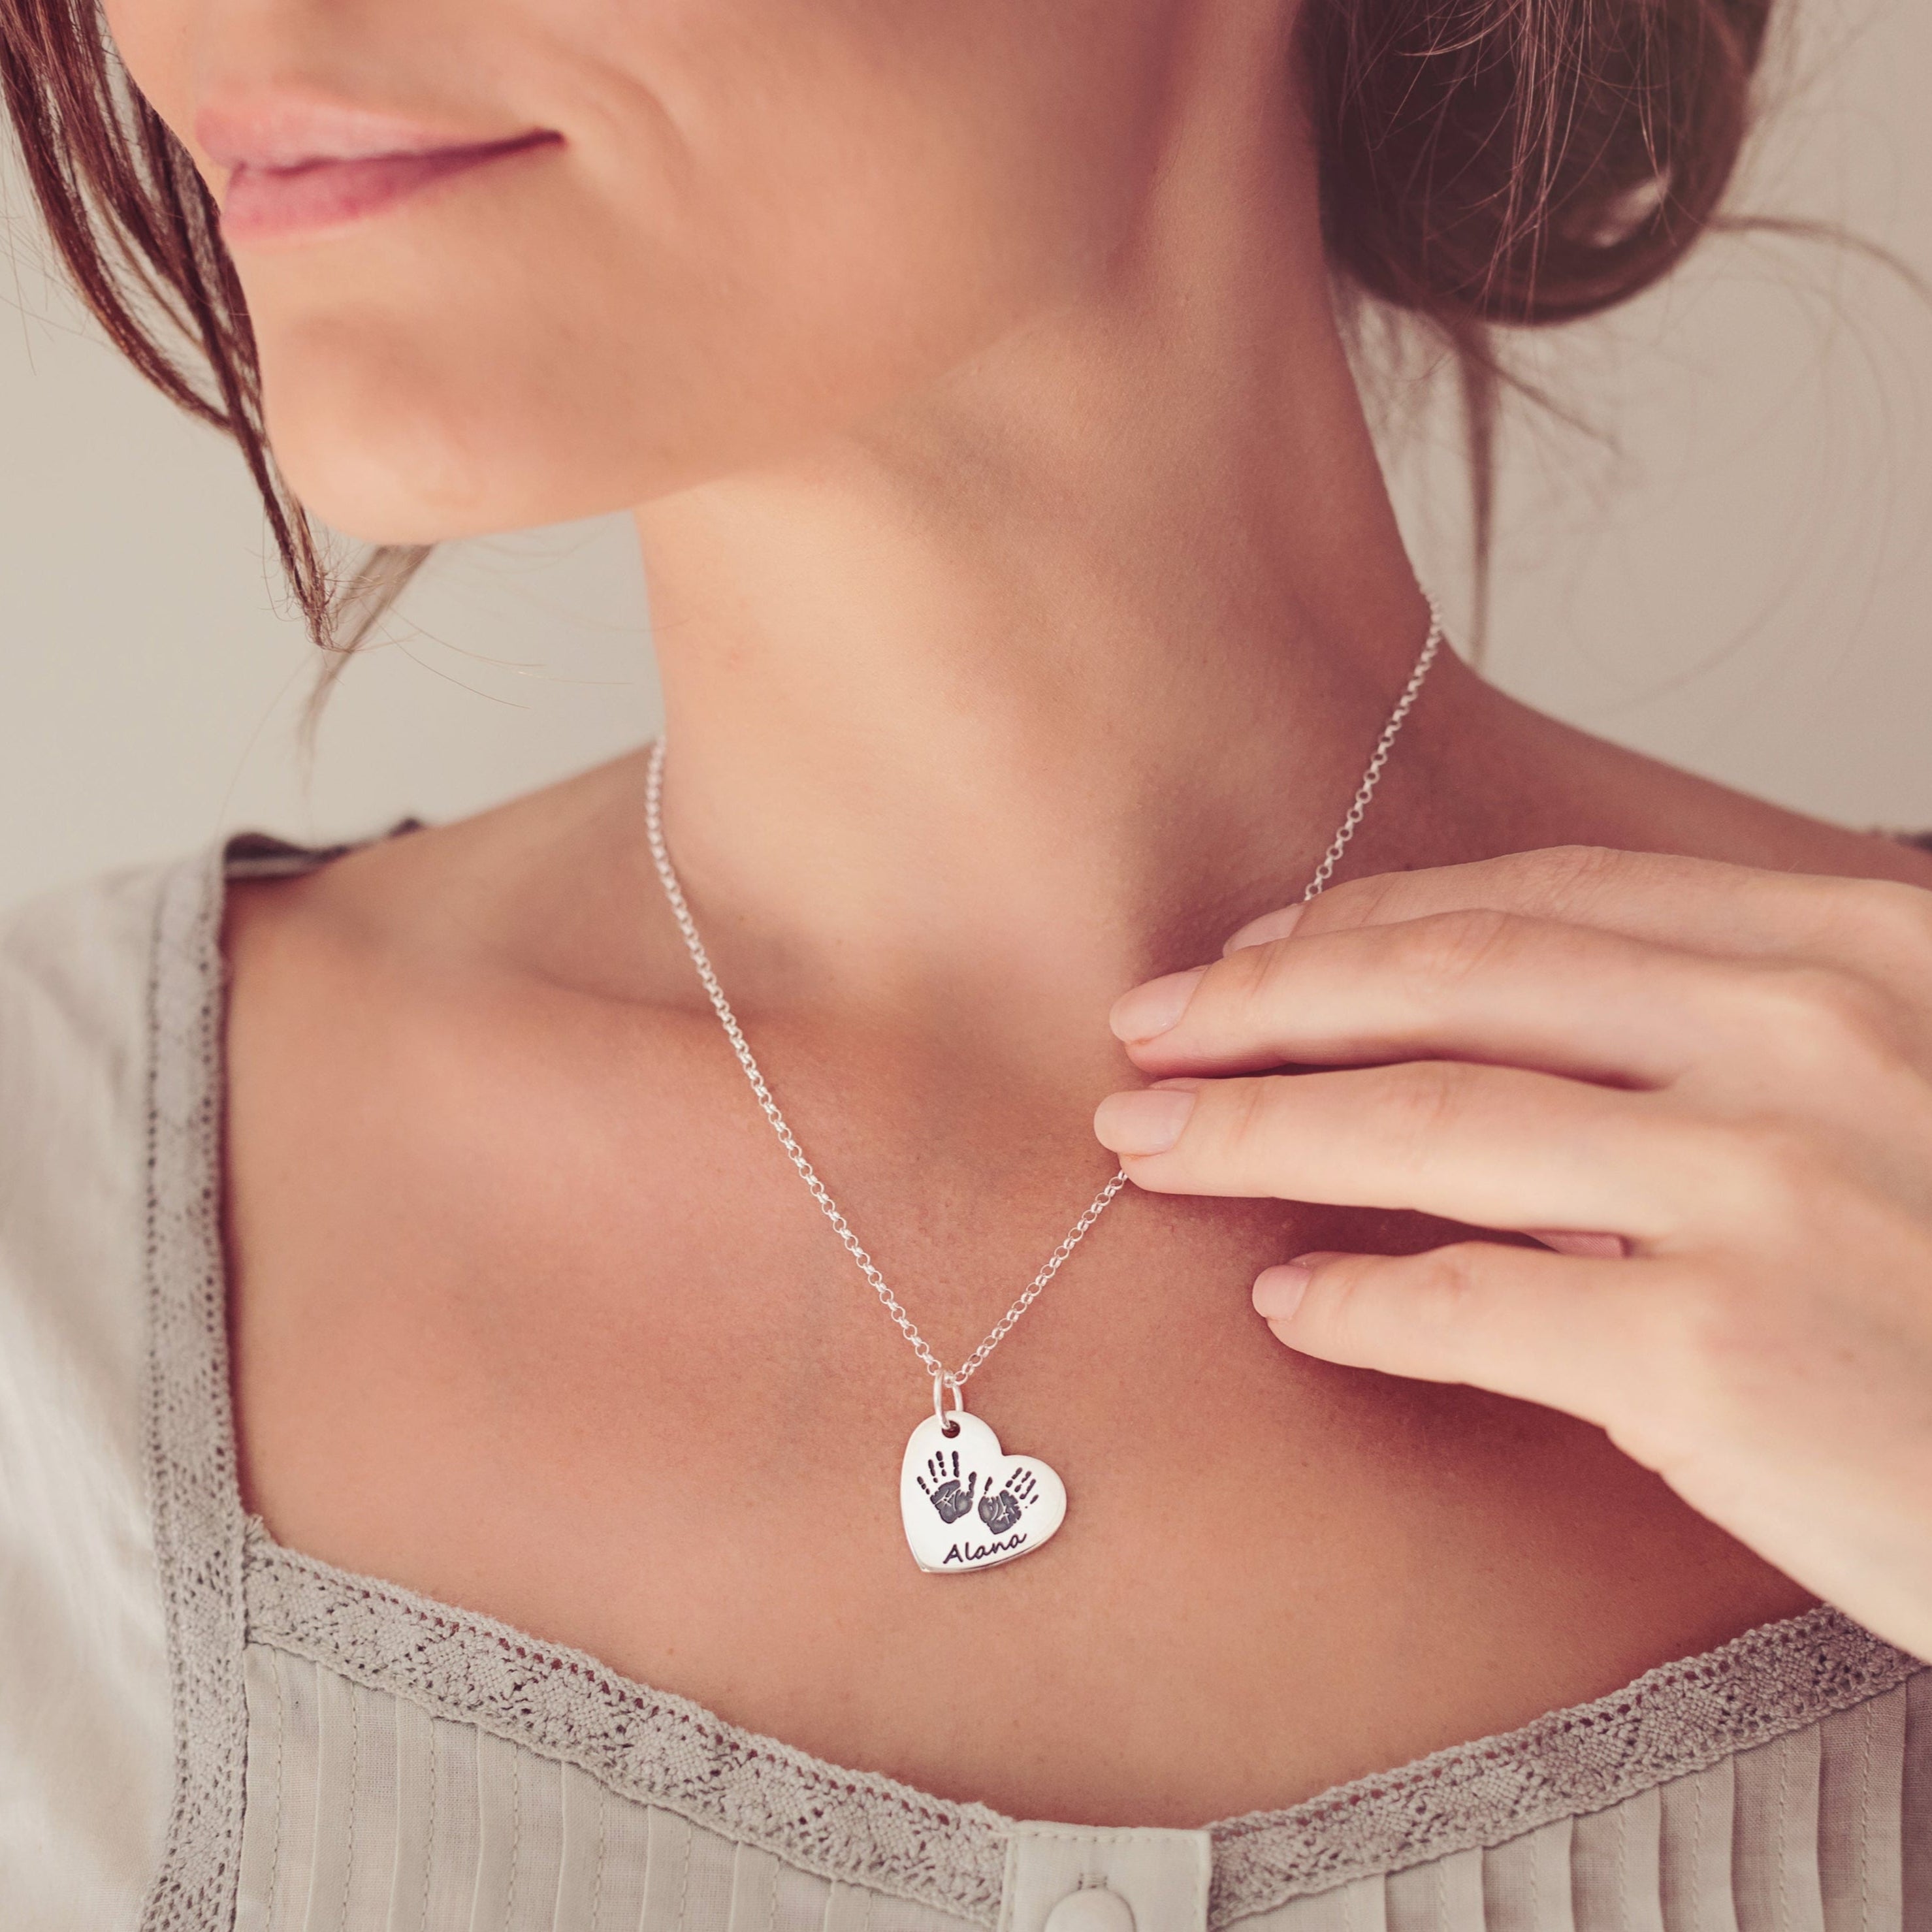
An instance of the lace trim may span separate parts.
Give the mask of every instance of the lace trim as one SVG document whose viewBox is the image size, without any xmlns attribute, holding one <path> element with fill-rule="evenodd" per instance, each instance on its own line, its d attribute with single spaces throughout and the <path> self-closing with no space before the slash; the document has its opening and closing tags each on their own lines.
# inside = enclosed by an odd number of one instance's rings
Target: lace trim
<svg viewBox="0 0 1932 1932">
<path fill-rule="evenodd" d="M 1216 1924 L 1275 1906 L 1291 1898 L 1479 1846 L 1493 1846 L 1558 1819 L 1594 1812 L 1881 1694 L 1926 1666 L 1827 1606 L 1748 1631 L 1718 1649 L 1659 1666 L 1602 1699 L 1546 1714 L 1518 1730 L 1442 1750 L 1397 1769 L 1358 1779 L 1284 1810 L 1257 1813 L 1215 1823 L 1216 1867 L 1210 1913 Z"/>
<path fill-rule="evenodd" d="M 176 1779 L 160 1858 L 142 1906 L 140 1932 L 226 1932 L 235 1922 L 243 1819 L 247 1712 L 242 1654 L 246 1640 L 242 1579 L 244 1528 L 232 1429 L 220 1199 L 225 973 L 220 939 L 226 878 L 302 871 L 350 848 L 308 849 L 263 835 L 243 833 L 160 871 L 148 983 L 148 1073 L 145 1274 L 148 1333 L 146 1427 L 149 1489 L 172 1696 Z"/>
<path fill-rule="evenodd" d="M 150 966 L 146 1280 L 150 1328 L 146 1432 L 154 1528 L 173 1694 L 176 1781 L 164 1850 L 140 1920 L 142 1932 L 197 1932 L 232 1925 L 238 1876 L 247 1725 L 243 1671 L 242 1520 L 232 1432 L 219 1198 L 222 971 L 218 932 L 223 895 L 218 852 L 172 867 L 162 878 Z"/>
<path fill-rule="evenodd" d="M 586 1653 L 542 1642 L 506 1624 L 301 1556 L 277 1544 L 257 1518 L 249 1520 L 246 1583 L 249 1638 L 306 1656 L 366 1685 L 411 1700 L 440 1716 L 475 1725 L 544 1756 L 572 1762 L 616 1790 L 772 1852 L 822 1876 L 869 1886 L 990 1925 L 999 1910 L 1008 1820 L 982 1805 L 946 1802 L 878 1774 L 846 1769 L 732 1725 L 703 1706 L 624 1678 Z"/>
<path fill-rule="evenodd" d="M 992 1924 L 998 1914 L 1009 1818 L 825 1761 L 733 1726 L 700 1704 L 626 1679 L 589 1655 L 285 1549 L 242 1510 L 235 1474 L 219 1222 L 222 868 L 212 862 L 170 880 L 158 934 L 150 1259 L 154 1311 L 152 1430 L 158 1534 L 176 1676 L 181 1780 L 164 1867 L 142 1922 L 145 1932 L 231 1925 L 246 1744 L 241 1654 L 248 1640 L 274 1645 L 549 1757 L 568 1760 L 620 1792 L 770 1851 L 805 1869 Z M 1294 1807 L 1216 1822 L 1210 1918 L 1217 1928 L 1302 1894 L 1514 1837 L 1557 1818 L 1595 1810 L 1880 1694 L 1925 1666 L 1828 1607 L 1750 1631 L 1716 1650 L 1660 1666 L 1610 1696 L 1333 1789 Z M 294 870 L 325 856 L 263 840 L 235 848 L 232 870 Z"/>
<path fill-rule="evenodd" d="M 703 1706 L 624 1678 L 593 1658 L 380 1580 L 348 1573 L 283 1547 L 251 1519 L 245 1549 L 249 1635 L 552 1758 L 566 1759 L 620 1792 L 750 1842 L 824 1876 L 868 1885 L 990 1924 L 998 1911 L 1005 1836 L 1015 1821 L 981 1805 L 950 1802 L 876 1774 L 849 1770 L 730 1724 Z M 1747 1633 L 1718 1650 L 1660 1666 L 1607 1696 L 1337 1787 L 1294 1807 L 1215 1822 L 1210 1923 L 1220 1927 L 1307 1893 L 1516 1836 L 1558 1818 L 1594 1811 L 1882 1694 L 1924 1666 L 1828 1606 Z"/>
</svg>

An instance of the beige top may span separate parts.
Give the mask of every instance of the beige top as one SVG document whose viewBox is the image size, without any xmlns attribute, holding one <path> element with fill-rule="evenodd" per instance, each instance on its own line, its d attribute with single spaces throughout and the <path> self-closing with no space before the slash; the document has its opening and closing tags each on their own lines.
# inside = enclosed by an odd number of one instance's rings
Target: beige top
<svg viewBox="0 0 1932 1932">
<path fill-rule="evenodd" d="M 218 932 L 226 875 L 302 868 L 326 856 L 251 837 L 172 865 L 129 871 L 40 901 L 0 923 L 0 1925 L 8 1932 L 937 1932 L 970 1925 L 1028 1932 L 1932 1932 L 1932 1672 L 1828 1608 L 1763 1628 L 1590 1704 L 1346 1785 L 1292 1807 L 1187 1830 L 1094 1829 L 1010 1819 L 821 1761 L 486 1618 L 303 1558 L 244 1514 L 236 1484 L 218 1220 L 223 982 Z M 1093 1720 L 1096 1754 L 1110 1749 L 1104 1712 Z"/>
</svg>

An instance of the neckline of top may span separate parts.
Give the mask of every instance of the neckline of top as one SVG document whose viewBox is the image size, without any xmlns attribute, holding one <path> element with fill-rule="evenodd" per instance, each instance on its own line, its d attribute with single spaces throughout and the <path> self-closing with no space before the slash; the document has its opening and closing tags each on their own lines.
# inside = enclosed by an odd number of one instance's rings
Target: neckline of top
<svg viewBox="0 0 1932 1932">
<path fill-rule="evenodd" d="M 363 1682 L 587 1770 L 620 1791 L 791 1858 L 806 1868 L 992 1922 L 1004 1838 L 1018 1820 L 824 1760 L 742 1729 L 691 1700 L 628 1679 L 591 1656 L 378 1578 L 343 1570 L 280 1544 L 240 1501 L 226 1348 L 226 1273 L 220 1229 L 222 1042 L 226 983 L 220 938 L 226 880 L 305 871 L 344 852 L 244 833 L 173 868 L 160 892 L 151 982 L 149 1460 L 180 1736 L 179 1785 L 164 1871 L 174 1883 L 232 1884 L 241 1827 L 242 1648 L 255 1640 L 297 1652 Z M 1662 1664 L 1606 1696 L 1329 1789 L 1294 1805 L 1214 1821 L 1215 1924 L 1360 1876 L 1505 1839 L 1558 1818 L 1594 1810 L 1882 1694 L 1925 1666 L 1828 1606 L 1749 1630 L 1715 1649 Z"/>
</svg>

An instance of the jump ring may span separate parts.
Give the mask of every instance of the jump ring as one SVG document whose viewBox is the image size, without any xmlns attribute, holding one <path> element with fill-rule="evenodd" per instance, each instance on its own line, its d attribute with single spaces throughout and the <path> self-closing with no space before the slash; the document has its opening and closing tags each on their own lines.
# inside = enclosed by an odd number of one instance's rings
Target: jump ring
<svg viewBox="0 0 1932 1932">
<path fill-rule="evenodd" d="M 964 1414 L 963 1390 L 958 1383 L 946 1374 L 935 1374 L 933 1378 L 934 1416 L 940 1422 L 942 1434 L 950 1438 L 958 1432 L 957 1420 L 950 1420 L 943 1408 L 944 1392 L 949 1385 L 952 1388 L 953 1399 L 953 1418 Z"/>
</svg>

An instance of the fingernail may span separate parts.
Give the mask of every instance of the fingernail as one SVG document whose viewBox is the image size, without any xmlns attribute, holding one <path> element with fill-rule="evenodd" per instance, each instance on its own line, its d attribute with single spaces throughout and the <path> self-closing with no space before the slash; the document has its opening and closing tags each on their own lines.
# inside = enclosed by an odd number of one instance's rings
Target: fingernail
<svg viewBox="0 0 1932 1932">
<path fill-rule="evenodd" d="M 1252 1291 L 1252 1300 L 1257 1312 L 1268 1320 L 1283 1320 L 1292 1317 L 1300 1304 L 1312 1276 L 1312 1270 L 1296 1262 L 1270 1266 L 1257 1276 Z"/>
<path fill-rule="evenodd" d="M 1575 1258 L 1624 1258 L 1629 1252 L 1628 1244 L 1620 1234 L 1599 1232 L 1534 1229 L 1526 1231 L 1535 1239 L 1558 1252 Z"/>
<path fill-rule="evenodd" d="M 1154 1154 L 1168 1150 L 1178 1140 L 1193 1108 L 1196 1095 L 1191 1088 L 1161 1087 L 1123 1091 L 1106 1096 L 1096 1110 L 1094 1129 L 1102 1144 L 1118 1154 L 1131 1156 Z"/>
<path fill-rule="evenodd" d="M 1169 1030 L 1180 1019 L 1207 967 L 1202 966 L 1153 979 L 1132 988 L 1117 999 L 1109 1012 L 1109 1027 L 1116 1036 L 1126 1042 L 1153 1038 Z"/>
<path fill-rule="evenodd" d="M 1303 904 L 1296 904 L 1262 915 L 1239 928 L 1223 944 L 1223 957 L 1240 948 L 1288 937 L 1299 922 L 1305 909 Z"/>
</svg>

